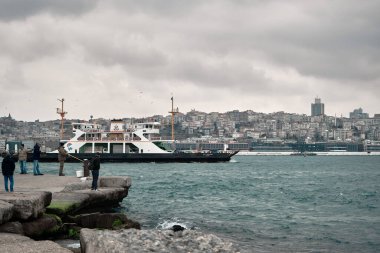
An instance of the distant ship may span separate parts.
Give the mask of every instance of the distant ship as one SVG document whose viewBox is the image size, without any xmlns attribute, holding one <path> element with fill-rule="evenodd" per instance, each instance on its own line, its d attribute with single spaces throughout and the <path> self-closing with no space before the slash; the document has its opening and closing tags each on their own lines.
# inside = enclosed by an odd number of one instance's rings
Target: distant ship
<svg viewBox="0 0 380 253">
<path fill-rule="evenodd" d="M 317 154 L 318 153 L 310 152 L 294 152 L 289 154 L 292 156 L 316 156 Z"/>
<path fill-rule="evenodd" d="M 74 137 L 68 140 L 62 140 L 65 150 L 69 153 L 66 162 L 75 162 L 92 159 L 96 153 L 99 153 L 102 162 L 113 162 L 117 163 L 132 162 L 163 162 L 225 162 L 230 160 L 238 151 L 233 151 L 225 150 L 216 152 L 204 151 L 179 152 L 175 150 L 175 142 L 161 140 L 159 135 L 160 123 L 156 122 L 140 123 L 125 125 L 122 120 L 112 120 L 109 132 L 104 130 L 101 125 L 93 123 L 72 123 Z M 56 149 L 55 151 L 41 154 L 40 162 L 57 162 L 58 152 Z M 32 154 L 28 154 L 28 160 L 32 161 Z"/>
</svg>

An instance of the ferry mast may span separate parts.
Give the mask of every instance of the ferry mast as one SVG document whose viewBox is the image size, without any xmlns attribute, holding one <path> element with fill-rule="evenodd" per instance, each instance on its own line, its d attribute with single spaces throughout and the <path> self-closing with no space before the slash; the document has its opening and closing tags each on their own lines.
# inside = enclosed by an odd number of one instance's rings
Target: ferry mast
<svg viewBox="0 0 380 253">
<path fill-rule="evenodd" d="M 61 99 L 59 99 L 57 100 L 61 102 L 61 108 L 57 108 L 57 115 L 58 113 L 61 117 L 61 122 L 60 137 L 61 141 L 63 139 L 63 135 L 64 131 L 63 126 L 65 113 L 66 114 L 68 113 L 64 111 L 64 106 L 63 108 L 64 102 L 64 98 Z"/>
<path fill-rule="evenodd" d="M 172 95 L 171 100 L 172 104 L 172 108 L 171 111 L 168 112 L 171 113 L 171 132 L 172 142 L 174 143 L 175 138 L 174 133 L 174 118 L 175 114 L 179 113 L 178 106 L 175 111 L 174 108 L 174 100 Z"/>
</svg>

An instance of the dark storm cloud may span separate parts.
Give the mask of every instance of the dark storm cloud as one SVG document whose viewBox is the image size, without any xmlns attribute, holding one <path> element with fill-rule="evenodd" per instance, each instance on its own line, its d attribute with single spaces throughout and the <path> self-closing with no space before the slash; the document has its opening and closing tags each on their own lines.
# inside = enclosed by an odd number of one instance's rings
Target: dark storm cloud
<svg viewBox="0 0 380 253">
<path fill-rule="evenodd" d="M 57 15 L 77 15 L 90 10 L 96 6 L 98 0 L 0 0 L 0 20 L 8 21 L 28 18 L 30 16 L 36 15 L 40 13 L 49 12 L 53 13 Z"/>
</svg>

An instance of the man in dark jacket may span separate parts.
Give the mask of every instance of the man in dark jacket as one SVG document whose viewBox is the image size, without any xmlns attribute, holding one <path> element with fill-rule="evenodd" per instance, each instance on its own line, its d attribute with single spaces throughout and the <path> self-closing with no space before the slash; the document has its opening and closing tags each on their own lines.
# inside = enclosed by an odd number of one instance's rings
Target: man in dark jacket
<svg viewBox="0 0 380 253">
<path fill-rule="evenodd" d="M 35 176 L 40 175 L 44 175 L 40 172 L 39 168 L 39 164 L 40 154 L 41 153 L 39 144 L 37 143 L 36 143 L 33 149 L 33 172 Z"/>
<path fill-rule="evenodd" d="M 3 152 L 2 155 L 3 159 L 2 164 L 2 173 L 4 177 L 4 181 L 5 191 L 7 192 L 9 191 L 8 184 L 8 180 L 10 183 L 10 192 L 13 192 L 14 182 L 13 173 L 14 175 L 15 165 L 15 158 L 12 156 L 7 152 Z"/>
<path fill-rule="evenodd" d="M 58 149 L 58 160 L 60 165 L 59 170 L 59 176 L 65 176 L 65 174 L 63 172 L 64 167 L 64 163 L 68 155 L 68 153 L 65 149 L 64 147 L 64 143 L 60 143 L 60 145 Z"/>
<path fill-rule="evenodd" d="M 99 176 L 100 164 L 100 153 L 98 152 L 95 157 L 91 160 L 90 164 L 90 168 L 92 171 L 92 176 L 93 180 L 92 181 L 92 185 L 91 190 L 99 191 L 97 190 L 98 186 L 97 185 Z"/>
</svg>

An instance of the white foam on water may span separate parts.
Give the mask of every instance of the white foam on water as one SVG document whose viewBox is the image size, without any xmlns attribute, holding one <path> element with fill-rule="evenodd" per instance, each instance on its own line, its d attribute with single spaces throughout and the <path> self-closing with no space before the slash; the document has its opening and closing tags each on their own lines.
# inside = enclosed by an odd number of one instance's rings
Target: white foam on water
<svg viewBox="0 0 380 253">
<path fill-rule="evenodd" d="M 165 220 L 157 225 L 156 228 L 157 229 L 167 230 L 168 229 L 173 229 L 171 228 L 175 225 L 178 225 L 187 229 L 189 228 L 188 224 L 184 224 L 186 223 L 180 221 L 176 218 L 175 218 L 171 220 Z"/>
<path fill-rule="evenodd" d="M 72 248 L 80 248 L 80 243 L 74 243 L 70 244 L 67 244 L 67 247 Z"/>
</svg>

